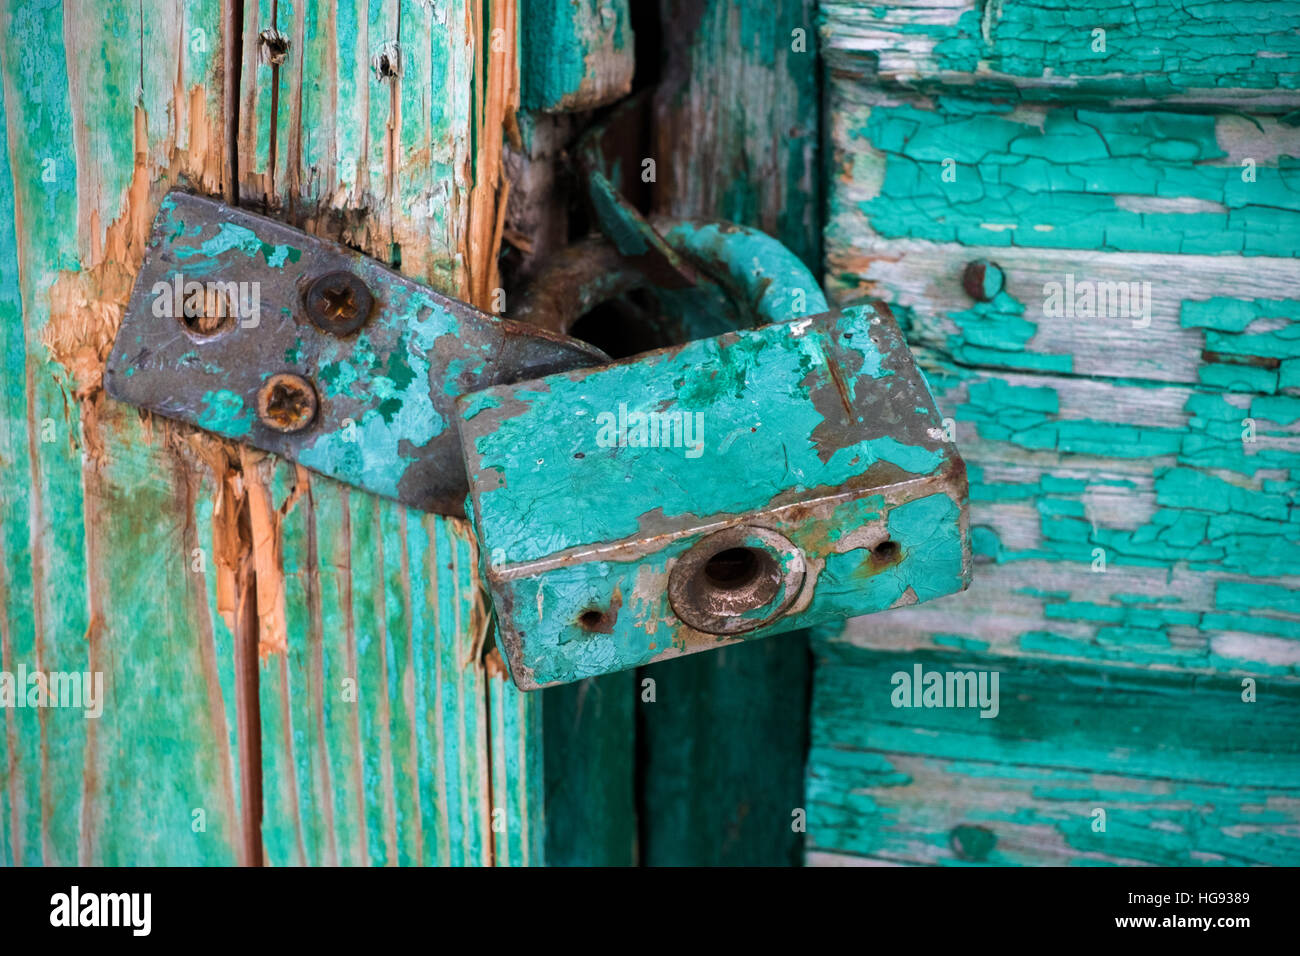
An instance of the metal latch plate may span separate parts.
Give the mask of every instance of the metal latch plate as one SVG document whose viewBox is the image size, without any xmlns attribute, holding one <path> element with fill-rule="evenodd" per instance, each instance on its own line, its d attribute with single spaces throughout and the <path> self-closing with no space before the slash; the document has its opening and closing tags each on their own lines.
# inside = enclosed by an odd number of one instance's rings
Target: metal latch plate
<svg viewBox="0 0 1300 956">
<path fill-rule="evenodd" d="M 104 373 L 109 396 L 285 456 L 314 470 L 424 510 L 461 515 L 467 488 L 453 414 L 454 397 L 475 388 L 607 361 L 603 353 L 581 342 L 486 314 L 417 283 L 348 248 L 221 202 L 175 191 L 164 198 L 140 273 Z M 322 276 L 337 279 L 340 289 L 320 288 Z"/>
</svg>

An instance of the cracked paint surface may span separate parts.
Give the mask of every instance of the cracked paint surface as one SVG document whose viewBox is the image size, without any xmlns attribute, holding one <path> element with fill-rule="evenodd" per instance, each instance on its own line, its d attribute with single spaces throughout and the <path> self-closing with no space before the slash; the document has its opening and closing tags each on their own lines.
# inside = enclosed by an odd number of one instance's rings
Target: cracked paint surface
<svg viewBox="0 0 1300 956">
<path fill-rule="evenodd" d="M 850 136 L 861 140 L 884 169 L 878 195 L 859 204 L 879 236 L 994 246 L 1008 245 L 1121 251 L 1296 256 L 1300 248 L 1281 237 L 1300 233 L 1300 160 L 1280 154 L 1271 166 L 1260 156 L 1249 182 L 1215 137 L 1219 122 L 1215 116 L 1151 111 L 1114 113 L 1082 108 L 1054 108 L 1016 112 L 1011 105 L 941 98 L 931 110 L 908 104 L 875 107 L 851 123 Z M 1150 211 L 1127 208 L 1119 196 L 1157 200 L 1192 199 L 1210 205 L 1197 211 Z"/>
<path fill-rule="evenodd" d="M 676 558 L 712 531 L 750 521 L 782 532 L 802 551 L 809 568 L 804 587 L 787 616 L 743 636 L 758 637 L 928 599 L 966 586 L 961 464 L 944 441 L 929 392 L 888 317 L 865 304 L 813 319 L 772 325 L 645 355 L 624 362 L 468 396 L 460 402 L 476 529 L 485 553 L 494 556 L 488 572 L 512 676 L 524 687 L 575 680 L 735 640 L 693 631 L 674 616 L 665 587 Z M 688 456 L 686 446 L 601 443 L 599 418 L 674 413 L 695 416 L 703 425 L 701 453 Z M 880 562 L 871 549 L 888 538 L 897 544 L 898 561 Z M 589 610 L 613 621 L 608 629 L 584 630 L 580 617 Z"/>
<path fill-rule="evenodd" d="M 818 640 L 808 777 L 809 862 L 838 862 L 844 857 L 922 864 L 1278 864 L 1300 861 L 1300 752 L 1293 729 L 1300 718 L 1300 308 L 1295 292 L 1300 202 L 1293 119 L 1297 45 L 1285 30 L 1296 9 L 1251 3 L 1094 8 L 1005 2 L 975 5 L 827 3 L 822 6 L 833 160 L 827 241 L 830 296 L 873 293 L 898 313 L 968 464 L 975 584 L 969 591 L 877 619 L 861 618 Z M 999 671 L 1002 709 L 996 721 L 957 708 L 893 708 L 889 676 L 918 662 L 938 671 Z M 1155 303 L 1148 318 L 1049 314 L 1045 281 L 1151 281 Z M 977 301 L 963 286 L 963 270 L 980 259 L 1000 266 L 1006 282 Z M 1093 58 L 1086 42 L 1092 25 L 1106 27 L 1109 55 Z"/>
<path fill-rule="evenodd" d="M 1136 4 L 1122 0 L 1101 0 L 1083 6 L 1063 0 L 967 0 L 963 4 L 921 0 L 889 4 L 842 0 L 821 4 L 823 41 L 834 64 L 850 58 L 870 59 L 885 80 L 925 88 L 974 87 L 984 93 L 1052 97 L 1168 97 L 1195 91 L 1247 90 L 1274 91 L 1300 89 L 1300 10 L 1285 0 L 1248 0 L 1244 2 L 1181 2 Z M 1105 30 L 1104 49 L 1093 30 Z"/>
</svg>

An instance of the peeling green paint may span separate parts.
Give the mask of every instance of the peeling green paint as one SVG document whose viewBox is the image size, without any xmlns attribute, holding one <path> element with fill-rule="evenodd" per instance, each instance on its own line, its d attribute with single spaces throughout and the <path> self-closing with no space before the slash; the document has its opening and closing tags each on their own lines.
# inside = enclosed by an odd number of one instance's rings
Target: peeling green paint
<svg viewBox="0 0 1300 956">
<path fill-rule="evenodd" d="M 232 438 L 242 438 L 248 434 L 255 419 L 255 410 L 246 406 L 241 396 L 228 390 L 206 392 L 201 400 L 201 404 L 195 419 L 201 427 Z"/>
<path fill-rule="evenodd" d="M 925 600 L 963 588 L 969 574 L 962 526 L 963 483 L 925 388 L 893 326 L 868 304 L 813 319 L 770 325 L 636 357 L 631 360 L 468 396 L 459 402 L 477 534 L 493 561 L 488 573 L 512 675 L 524 686 L 576 680 L 727 642 L 733 638 L 695 632 L 675 616 L 665 585 L 676 561 L 701 539 L 752 514 L 793 542 L 811 579 L 799 593 L 798 609 L 743 636 L 759 637 Z M 678 414 L 695 429 L 663 442 L 617 437 L 629 423 L 652 415 Z M 895 558 L 882 561 L 873 550 L 885 538 L 893 543 Z M 604 628 L 584 627 L 581 616 L 590 610 L 609 622 Z M 806 514 L 788 514 L 778 509 L 798 503 Z M 871 489 L 888 484 L 888 500 Z"/>
<path fill-rule="evenodd" d="M 1240 165 L 1228 160 L 1216 137 L 1220 119 L 1213 115 L 1155 112 L 1109 112 L 1080 108 L 1046 108 L 1040 115 L 1012 113 L 1012 106 L 941 99 L 932 110 L 906 104 L 869 108 L 854 132 L 880 154 L 884 172 L 878 196 L 858 203 L 876 232 L 887 238 L 910 238 L 988 246 L 1006 245 L 1123 251 L 1295 256 L 1300 247 L 1277 240 L 1279 235 L 1300 233 L 1300 161 L 1282 154 L 1271 167 L 1261 158 L 1248 181 Z M 1120 205 L 1118 195 L 1160 199 L 1184 197 L 1214 204 L 1216 211 L 1140 211 Z"/>
<path fill-rule="evenodd" d="M 885 82 L 903 81 L 925 90 L 953 89 L 985 95 L 1044 99 L 1159 98 L 1198 91 L 1212 95 L 1219 90 L 1290 90 L 1300 89 L 1300 46 L 1294 38 L 1300 15 L 1288 0 L 1248 0 L 1232 3 L 1190 4 L 1138 4 L 1109 0 L 1079 6 L 1052 0 L 1008 0 L 992 5 L 970 0 L 964 5 L 942 5 L 917 17 L 910 6 L 870 5 L 853 0 L 831 0 L 820 5 L 825 39 L 837 64 L 864 59 L 885 65 Z"/>
<path fill-rule="evenodd" d="M 1238 680 L 1208 680 L 1187 674 L 1011 660 L 962 650 L 953 654 L 876 652 L 828 641 L 819 643 L 807 799 L 810 848 L 905 863 L 1017 865 L 1142 863 L 1179 866 L 1253 864 L 1296 865 L 1300 847 L 1293 835 L 1294 793 L 1300 785 L 1300 757 L 1293 728 L 1300 711 L 1300 684 L 1268 684 L 1268 700 L 1243 705 Z M 982 720 L 974 710 L 957 708 L 893 708 L 891 674 L 921 662 L 926 669 L 1000 672 L 998 719 Z M 1105 830 L 1094 828 L 1098 807 L 1105 811 Z M 1206 733 L 1207 715 L 1213 715 L 1214 733 Z"/>
<path fill-rule="evenodd" d="M 521 32 L 521 96 L 523 108 L 548 112 L 582 110 L 606 104 L 629 90 L 634 66 L 634 42 L 628 0 L 522 0 L 519 16 Z"/>
</svg>

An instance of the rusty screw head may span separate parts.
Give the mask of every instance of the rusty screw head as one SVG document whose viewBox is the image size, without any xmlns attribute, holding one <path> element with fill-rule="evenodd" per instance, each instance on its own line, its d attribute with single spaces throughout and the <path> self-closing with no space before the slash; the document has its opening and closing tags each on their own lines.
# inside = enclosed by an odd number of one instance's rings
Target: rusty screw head
<svg viewBox="0 0 1300 956">
<path fill-rule="evenodd" d="M 257 414 L 263 425 L 282 433 L 290 433 L 300 431 L 311 423 L 316 414 L 318 402 L 314 388 L 308 380 L 294 373 L 281 373 L 270 376 L 257 393 Z"/>
<path fill-rule="evenodd" d="M 354 274 L 344 271 L 333 271 L 314 278 L 307 287 L 304 296 L 304 304 L 309 319 L 322 330 L 335 335 L 345 335 L 361 327 L 368 319 L 373 303 L 373 298 L 365 283 Z"/>
</svg>

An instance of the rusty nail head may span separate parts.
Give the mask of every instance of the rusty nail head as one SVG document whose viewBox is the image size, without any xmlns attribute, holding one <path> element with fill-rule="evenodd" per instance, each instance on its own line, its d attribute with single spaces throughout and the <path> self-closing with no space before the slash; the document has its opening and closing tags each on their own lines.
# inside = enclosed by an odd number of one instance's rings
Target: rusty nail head
<svg viewBox="0 0 1300 956">
<path fill-rule="evenodd" d="M 311 423 L 316 414 L 318 402 L 314 388 L 308 380 L 294 373 L 280 373 L 270 376 L 258 391 L 256 405 L 259 419 L 265 426 L 279 432 L 288 433 L 300 431 Z"/>
<path fill-rule="evenodd" d="M 1004 276 L 1000 267 L 994 263 L 984 259 L 980 259 L 968 263 L 965 267 L 962 277 L 963 288 L 972 299 L 982 302 L 991 301 L 1001 292 L 1004 284 Z"/>
<path fill-rule="evenodd" d="M 319 329 L 335 335 L 345 335 L 361 327 L 367 320 L 373 305 L 373 298 L 365 283 L 354 274 L 344 271 L 333 271 L 319 276 L 312 280 L 307 287 L 304 296 L 304 303 L 308 317 Z"/>
</svg>

